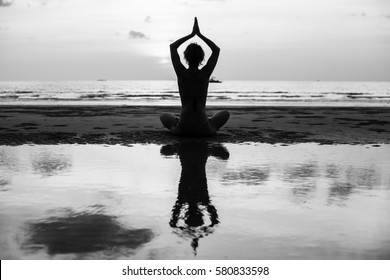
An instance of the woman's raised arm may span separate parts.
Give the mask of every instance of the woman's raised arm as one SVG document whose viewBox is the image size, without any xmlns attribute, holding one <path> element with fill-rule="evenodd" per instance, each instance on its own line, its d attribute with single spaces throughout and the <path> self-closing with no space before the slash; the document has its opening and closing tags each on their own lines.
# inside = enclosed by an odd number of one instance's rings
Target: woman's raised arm
<svg viewBox="0 0 390 280">
<path fill-rule="evenodd" d="M 185 36 L 177 40 L 171 44 L 170 45 L 170 50 L 172 63 L 174 67 L 176 73 L 180 73 L 180 72 L 185 70 L 185 68 L 182 63 L 181 64 L 179 53 L 178 55 L 177 49 L 185 42 L 196 35 L 196 29 L 195 22 L 191 34 Z M 196 26 L 197 25 L 197 21 L 195 17 Z"/>
<path fill-rule="evenodd" d="M 217 63 L 220 51 L 220 48 L 212 41 L 203 35 L 200 31 L 198 23 L 196 16 L 195 18 L 193 33 L 194 33 L 207 44 L 212 51 L 212 53 L 208 61 L 204 67 L 201 69 L 204 71 L 209 75 L 212 73 Z"/>
</svg>

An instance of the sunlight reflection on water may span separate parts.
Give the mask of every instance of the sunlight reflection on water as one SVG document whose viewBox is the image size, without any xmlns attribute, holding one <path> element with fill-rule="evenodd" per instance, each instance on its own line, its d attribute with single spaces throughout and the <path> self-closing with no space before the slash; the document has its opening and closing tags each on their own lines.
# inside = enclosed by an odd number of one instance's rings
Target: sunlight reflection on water
<svg viewBox="0 0 390 280">
<path fill-rule="evenodd" d="M 155 145 L 113 146 L 91 145 L 73 145 L 0 147 L 0 259 L 194 259 L 390 259 L 390 157 L 390 145 L 336 145 L 300 144 L 287 146 L 256 143 L 238 144 L 215 144 L 204 142 L 181 142 L 163 146 Z"/>
</svg>

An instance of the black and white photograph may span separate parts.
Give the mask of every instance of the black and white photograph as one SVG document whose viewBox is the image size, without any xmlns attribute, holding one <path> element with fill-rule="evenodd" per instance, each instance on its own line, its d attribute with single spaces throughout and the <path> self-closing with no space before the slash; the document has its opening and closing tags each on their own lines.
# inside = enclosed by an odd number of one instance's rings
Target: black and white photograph
<svg viewBox="0 0 390 280">
<path fill-rule="evenodd" d="M 7 260 L 317 260 L 390 260 L 390 0 L 99 0 L 0 0 L 0 260 Z"/>
</svg>

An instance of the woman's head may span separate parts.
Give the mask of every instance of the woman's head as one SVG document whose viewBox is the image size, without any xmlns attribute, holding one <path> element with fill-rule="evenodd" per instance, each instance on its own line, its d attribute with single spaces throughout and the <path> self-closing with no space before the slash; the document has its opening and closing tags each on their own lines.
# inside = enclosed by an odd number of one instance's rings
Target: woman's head
<svg viewBox="0 0 390 280">
<path fill-rule="evenodd" d="M 187 62 L 189 66 L 194 66 L 198 67 L 204 59 L 205 54 L 202 48 L 202 47 L 195 43 L 192 43 L 188 45 L 184 52 L 184 57 Z"/>
</svg>

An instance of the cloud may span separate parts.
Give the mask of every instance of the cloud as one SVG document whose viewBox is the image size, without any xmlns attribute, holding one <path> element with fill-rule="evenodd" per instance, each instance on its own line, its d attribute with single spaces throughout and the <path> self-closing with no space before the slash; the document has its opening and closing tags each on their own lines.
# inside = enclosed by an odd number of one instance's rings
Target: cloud
<svg viewBox="0 0 390 280">
<path fill-rule="evenodd" d="M 146 18 L 144 20 L 145 22 L 150 23 L 151 21 L 151 17 L 150 16 L 146 16 Z"/>
<path fill-rule="evenodd" d="M 49 1 L 43 0 L 45 1 L 40 1 L 42 6 L 45 6 L 49 4 Z"/>
<path fill-rule="evenodd" d="M 130 38 L 133 39 L 149 39 L 149 37 L 144 34 L 144 33 L 132 30 L 130 30 L 129 35 Z"/>
<path fill-rule="evenodd" d="M 352 16 L 357 17 L 362 16 L 360 17 L 365 17 L 368 15 L 364 12 L 360 13 L 353 13 Z"/>
<path fill-rule="evenodd" d="M 0 0 L 0 7 L 5 7 L 9 6 L 13 4 L 13 1 Z"/>
</svg>

